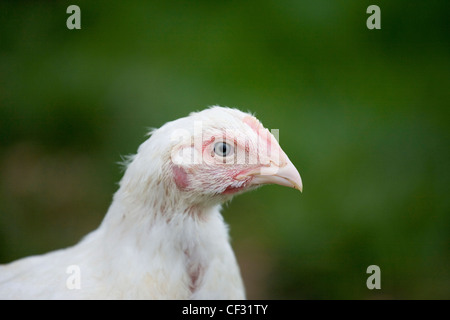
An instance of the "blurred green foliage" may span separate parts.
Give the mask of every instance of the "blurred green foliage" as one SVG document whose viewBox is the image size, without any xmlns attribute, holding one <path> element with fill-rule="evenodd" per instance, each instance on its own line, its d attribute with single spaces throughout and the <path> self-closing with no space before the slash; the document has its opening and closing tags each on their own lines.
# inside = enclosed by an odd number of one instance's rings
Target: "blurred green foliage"
<svg viewBox="0 0 450 320">
<path fill-rule="evenodd" d="M 116 163 L 125 155 L 135 152 L 149 127 L 158 127 L 166 122 L 216 103 L 254 112 L 266 127 L 280 129 L 280 143 L 300 172 L 304 182 L 304 194 L 272 185 L 238 197 L 224 209 L 250 298 L 289 299 L 390 299 L 450 299 L 450 207 L 449 190 L 450 26 L 448 1 L 273 1 L 178 1 L 1 1 L 0 6 L 0 261 L 4 263 L 30 254 L 39 254 L 76 243 L 83 235 L 97 227 L 107 209 L 122 173 Z M 66 29 L 66 8 L 73 3 L 81 7 L 81 30 Z M 366 289 L 366 268 L 373 263 L 381 267 L 381 290 Z M 376 3 L 381 9 L 381 30 L 366 29 L 366 7 Z"/>
</svg>

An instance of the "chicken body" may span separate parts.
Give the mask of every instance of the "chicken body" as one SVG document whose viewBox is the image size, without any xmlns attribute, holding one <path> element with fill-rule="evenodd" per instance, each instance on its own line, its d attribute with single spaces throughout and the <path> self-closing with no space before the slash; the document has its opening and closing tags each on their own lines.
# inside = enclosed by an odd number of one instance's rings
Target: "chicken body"
<svg viewBox="0 0 450 320">
<path fill-rule="evenodd" d="M 22 259 L 0 268 L 0 297 L 4 299 L 241 299 L 245 297 L 238 266 L 229 242 L 226 228 L 217 207 L 199 214 L 205 215 L 203 222 L 195 215 L 176 215 L 166 222 L 164 217 L 153 219 L 143 219 L 138 227 L 127 228 L 135 222 L 127 222 L 131 217 L 122 217 L 104 222 L 100 228 L 88 235 L 78 244 L 72 247 L 37 256 Z M 110 209 L 110 213 L 123 208 L 114 204 Z"/>
<path fill-rule="evenodd" d="M 259 129 L 264 129 L 257 119 L 236 109 L 214 107 L 168 123 L 151 133 L 151 137 L 140 146 L 136 155 L 132 157 L 111 205 L 101 225 L 74 246 L 41 255 L 24 258 L 0 267 L 0 299 L 245 299 L 245 292 L 238 265 L 228 238 L 228 229 L 220 212 L 221 204 L 237 194 L 266 183 L 275 183 L 301 189 L 301 178 L 272 135 L 263 135 Z M 261 169 L 269 169 L 274 167 L 282 169 L 263 174 Z M 255 156 L 253 161 L 248 161 L 249 154 Z M 243 154 L 246 161 L 238 161 Z M 272 151 L 267 153 L 268 145 Z"/>
</svg>

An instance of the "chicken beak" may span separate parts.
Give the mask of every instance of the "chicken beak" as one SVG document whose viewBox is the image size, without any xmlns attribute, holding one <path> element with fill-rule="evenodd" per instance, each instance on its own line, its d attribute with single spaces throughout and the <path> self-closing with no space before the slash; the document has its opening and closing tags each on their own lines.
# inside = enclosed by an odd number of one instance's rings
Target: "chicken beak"
<svg viewBox="0 0 450 320">
<path fill-rule="evenodd" d="M 289 159 L 287 159 L 285 164 L 281 168 L 272 162 L 269 167 L 264 167 L 256 174 L 251 174 L 253 177 L 251 184 L 255 185 L 268 184 L 276 184 L 280 185 L 294 188 L 302 192 L 303 187 L 302 180 L 298 171 Z"/>
</svg>

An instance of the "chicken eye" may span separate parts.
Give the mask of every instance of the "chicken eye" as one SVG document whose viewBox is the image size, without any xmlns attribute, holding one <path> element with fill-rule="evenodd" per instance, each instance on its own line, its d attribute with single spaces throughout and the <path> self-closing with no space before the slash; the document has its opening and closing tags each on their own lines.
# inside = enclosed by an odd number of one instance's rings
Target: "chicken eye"
<svg viewBox="0 0 450 320">
<path fill-rule="evenodd" d="M 222 157 L 225 157 L 231 154 L 232 154 L 233 149 L 231 145 L 227 143 L 223 142 L 217 142 L 214 146 L 214 153 Z"/>
</svg>

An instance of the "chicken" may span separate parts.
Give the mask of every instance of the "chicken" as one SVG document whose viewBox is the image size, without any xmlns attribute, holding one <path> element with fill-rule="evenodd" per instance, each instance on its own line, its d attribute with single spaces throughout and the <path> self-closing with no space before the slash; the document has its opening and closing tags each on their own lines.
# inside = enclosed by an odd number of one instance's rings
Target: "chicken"
<svg viewBox="0 0 450 320">
<path fill-rule="evenodd" d="M 204 110 L 165 124 L 160 128 L 151 132 L 150 138 L 141 144 L 136 155 L 130 157 L 123 178 L 104 219 L 98 228 L 86 236 L 77 245 L 42 255 L 28 257 L 0 266 L 0 299 L 245 299 L 245 292 L 238 265 L 229 241 L 228 230 L 220 211 L 222 203 L 230 200 L 235 195 L 265 184 L 273 183 L 302 190 L 302 182 L 299 174 L 272 134 L 253 116 L 235 109 L 214 106 Z"/>
</svg>

